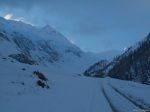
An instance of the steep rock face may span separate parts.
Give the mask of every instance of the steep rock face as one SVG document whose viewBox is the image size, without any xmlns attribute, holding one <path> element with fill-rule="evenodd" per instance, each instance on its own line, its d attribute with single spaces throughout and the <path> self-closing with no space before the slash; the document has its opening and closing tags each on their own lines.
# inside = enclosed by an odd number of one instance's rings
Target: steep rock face
<svg viewBox="0 0 150 112">
<path fill-rule="evenodd" d="M 117 57 L 112 61 L 108 63 L 104 66 L 102 66 L 98 64 L 93 65 L 93 67 L 88 69 L 84 74 L 84 75 L 88 74 L 88 76 L 94 76 L 103 77 L 108 76 L 119 79 L 126 80 L 130 80 L 142 83 L 149 84 L 150 84 L 150 33 L 144 40 L 136 44 L 136 45 L 129 48 L 128 49 L 127 51 Z M 95 69 L 96 66 L 96 71 Z M 101 72 L 96 72 L 99 71 Z M 92 74 L 91 72 L 92 70 Z"/>
</svg>

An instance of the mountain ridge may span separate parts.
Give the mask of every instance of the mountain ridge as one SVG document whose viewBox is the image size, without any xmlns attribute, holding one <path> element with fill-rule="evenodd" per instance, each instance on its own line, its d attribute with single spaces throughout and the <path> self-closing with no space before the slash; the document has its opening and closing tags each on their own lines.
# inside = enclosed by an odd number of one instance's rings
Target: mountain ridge
<svg viewBox="0 0 150 112">
<path fill-rule="evenodd" d="M 4 56 L 3 57 L 7 58 L 9 57 L 14 59 L 19 62 L 27 64 L 34 65 L 54 66 L 56 68 L 54 69 L 59 69 L 61 66 L 61 71 L 66 73 L 69 68 L 70 72 L 65 74 L 69 74 L 71 72 L 76 74 L 81 72 L 82 70 L 87 68 L 92 63 L 96 62 L 96 60 L 89 56 L 85 53 L 78 47 L 73 44 L 65 37 L 63 35 L 52 28 L 49 25 L 41 28 L 38 28 L 29 24 L 24 23 L 19 21 L 9 20 L 5 20 L 4 18 L 0 18 L 0 54 Z M 72 68 L 69 66 L 72 65 Z"/>
<path fill-rule="evenodd" d="M 119 79 L 126 80 L 131 80 L 137 82 L 138 82 L 146 84 L 150 84 L 150 75 L 149 77 L 150 71 L 149 73 L 150 69 L 150 34 L 148 34 L 146 38 L 139 42 L 135 45 L 128 48 L 124 53 L 120 55 L 110 62 L 103 67 L 99 66 L 99 64 L 97 63 L 92 66 L 84 72 L 84 75 L 89 76 L 91 76 L 90 72 L 92 71 L 92 76 L 100 77 L 104 77 L 107 76 Z M 93 70 L 96 69 L 96 71 Z"/>
</svg>

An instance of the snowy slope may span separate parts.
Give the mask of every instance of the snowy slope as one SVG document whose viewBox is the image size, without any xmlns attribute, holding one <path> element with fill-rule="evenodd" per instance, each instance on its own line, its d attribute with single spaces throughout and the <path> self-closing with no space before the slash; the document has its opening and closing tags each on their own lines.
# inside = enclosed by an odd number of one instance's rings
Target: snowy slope
<svg viewBox="0 0 150 112">
<path fill-rule="evenodd" d="M 76 74 L 84 70 L 88 66 L 96 60 L 79 49 L 79 48 L 72 44 L 62 35 L 49 26 L 46 26 L 42 28 L 38 28 L 21 22 L 4 20 L 3 18 L 0 18 L 0 112 L 132 112 L 137 110 L 142 109 L 150 110 L 150 103 L 149 101 L 150 87 L 145 85 L 135 83 L 126 81 L 122 81 L 109 78 L 102 79 L 82 77 Z"/>
<path fill-rule="evenodd" d="M 0 18 L 0 55 L 1 55 L 6 58 L 10 57 L 22 63 L 24 63 L 32 65 L 42 65 L 46 67 L 51 67 L 51 66 L 60 71 L 60 73 L 72 74 L 76 74 L 80 73 L 86 69 L 89 65 L 93 64 L 96 60 L 97 59 L 93 58 L 85 53 L 76 46 L 69 41 L 61 34 L 49 26 L 46 26 L 42 28 L 38 28 L 36 27 L 19 21 L 7 20 Z"/>
<path fill-rule="evenodd" d="M 5 112 L 42 112 L 83 112 L 132 112 L 141 109 L 145 109 L 150 110 L 150 101 L 149 103 L 150 95 L 149 97 L 150 91 L 150 87 L 145 85 L 139 84 L 133 82 L 116 80 L 117 79 L 106 78 L 102 79 L 96 78 L 89 78 L 78 76 L 55 74 L 48 69 L 40 67 L 41 68 L 31 66 L 33 65 L 20 64 L 16 62 L 15 63 L 7 60 L 3 59 L 0 63 L 3 63 L 3 66 L 0 66 L 1 70 L 0 87 L 0 111 Z M 44 73 L 48 80 L 47 84 L 51 88 L 43 88 L 37 85 L 36 82 L 39 79 L 33 75 L 33 71 L 38 69 L 40 72 Z M 22 68 L 26 68 L 26 70 L 22 70 Z M 7 63 L 9 65 L 9 69 L 8 67 Z M 117 92 L 116 89 L 114 89 L 117 88 Z"/>
<path fill-rule="evenodd" d="M 0 111 L 5 112 L 42 112 L 40 111 L 47 112 L 51 111 L 54 112 L 131 112 L 136 111 L 140 109 L 150 110 L 150 87 L 146 85 L 136 83 L 128 81 L 124 81 L 108 78 L 101 79 L 99 78 L 91 78 L 83 77 L 75 75 L 62 75 L 58 70 L 54 71 L 54 69 L 45 67 L 41 65 L 36 65 L 36 66 L 25 64 L 20 63 L 10 58 L 6 59 L 2 57 L 0 59 L 0 65 L 1 71 L 0 78 Z M 47 79 L 49 79 L 45 82 L 50 88 L 43 88 L 37 85 L 37 81 L 40 80 L 37 76 L 32 73 L 37 70 L 44 74 Z"/>
</svg>

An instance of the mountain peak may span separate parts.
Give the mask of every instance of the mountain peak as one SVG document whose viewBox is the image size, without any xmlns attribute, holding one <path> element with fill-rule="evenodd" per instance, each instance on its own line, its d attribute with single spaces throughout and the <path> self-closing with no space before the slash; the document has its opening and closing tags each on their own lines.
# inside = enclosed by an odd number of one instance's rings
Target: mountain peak
<svg viewBox="0 0 150 112">
<path fill-rule="evenodd" d="M 48 33 L 49 32 L 57 32 L 53 29 L 55 28 L 53 28 L 49 25 L 47 25 L 41 28 Z"/>
</svg>

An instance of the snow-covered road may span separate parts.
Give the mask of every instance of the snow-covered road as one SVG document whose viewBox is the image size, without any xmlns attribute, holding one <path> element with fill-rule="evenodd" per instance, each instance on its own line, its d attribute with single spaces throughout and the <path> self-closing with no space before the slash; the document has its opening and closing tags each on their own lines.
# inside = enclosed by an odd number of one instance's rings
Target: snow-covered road
<svg viewBox="0 0 150 112">
<path fill-rule="evenodd" d="M 148 86 L 143 85 L 135 83 L 123 81 L 120 81 L 108 78 L 104 79 L 94 78 L 88 78 L 76 76 L 65 76 L 55 75 L 48 78 L 51 79 L 52 83 L 52 88 L 48 90 L 41 90 L 41 89 L 31 94 L 30 93 L 26 94 L 16 95 L 0 94 L 0 112 L 54 112 L 135 112 L 141 110 L 141 109 L 148 110 L 150 109 L 150 100 L 149 102 L 150 96 L 145 94 L 145 98 L 144 95 L 144 91 L 148 89 L 149 89 L 146 94 L 149 94 L 150 94 L 150 87 Z M 123 91 L 127 91 L 128 89 L 137 90 L 138 87 L 140 93 L 142 93 L 143 90 L 143 94 L 141 94 L 136 93 L 132 92 L 128 94 Z M 139 99 L 141 100 L 137 99 L 137 95 Z"/>
<path fill-rule="evenodd" d="M 54 102 L 56 99 L 56 102 L 51 105 L 53 105 L 51 109 L 51 111 L 56 112 L 60 112 L 60 110 L 64 112 L 101 112 L 99 111 L 107 112 L 111 112 L 111 109 L 108 103 L 101 90 L 101 86 L 100 81 L 92 78 L 81 78 L 77 77 L 73 80 L 70 80 L 69 83 L 63 82 L 61 82 L 63 87 L 57 88 L 56 89 L 56 90 L 52 92 L 54 92 L 53 96 L 54 100 L 53 98 Z M 59 104 L 59 108 L 58 106 Z"/>
</svg>

